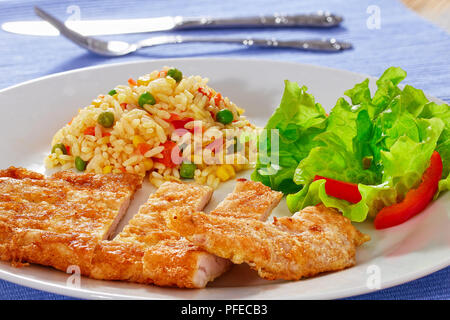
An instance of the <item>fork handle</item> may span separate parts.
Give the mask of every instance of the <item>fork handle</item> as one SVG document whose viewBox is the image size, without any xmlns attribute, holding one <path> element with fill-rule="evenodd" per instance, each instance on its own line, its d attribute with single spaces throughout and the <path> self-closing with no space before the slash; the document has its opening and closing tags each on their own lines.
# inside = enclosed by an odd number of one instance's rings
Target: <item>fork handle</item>
<svg viewBox="0 0 450 320">
<path fill-rule="evenodd" d="M 319 11 L 318 13 L 291 15 L 277 14 L 266 16 L 243 17 L 227 18 L 215 18 L 207 17 L 197 18 L 175 17 L 176 24 L 175 29 L 180 29 L 218 27 L 237 27 L 241 26 L 250 27 L 333 27 L 338 25 L 343 21 L 343 17 L 327 12 L 323 12 Z"/>
<path fill-rule="evenodd" d="M 186 43 L 225 43 L 238 44 L 250 47 L 256 46 L 261 47 L 268 47 L 272 48 L 276 47 L 283 48 L 292 48 L 310 51 L 316 51 L 335 52 L 352 48 L 352 44 L 334 39 L 320 39 L 298 40 L 278 40 L 274 38 L 270 39 L 235 38 L 211 37 L 170 36 L 163 36 L 161 37 L 154 37 L 141 41 L 137 44 L 138 48 L 167 44 Z"/>
</svg>

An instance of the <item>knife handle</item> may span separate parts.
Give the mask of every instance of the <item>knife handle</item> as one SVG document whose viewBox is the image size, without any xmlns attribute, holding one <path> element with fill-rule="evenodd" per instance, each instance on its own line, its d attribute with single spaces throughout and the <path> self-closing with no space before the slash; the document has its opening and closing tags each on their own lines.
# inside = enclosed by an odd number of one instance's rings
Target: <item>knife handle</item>
<svg viewBox="0 0 450 320">
<path fill-rule="evenodd" d="M 248 17 L 226 18 L 215 18 L 207 17 L 197 18 L 175 17 L 176 25 L 174 29 L 208 28 L 223 27 L 295 27 L 333 27 L 339 25 L 343 20 L 342 16 L 335 15 L 328 12 L 320 12 L 309 14 L 287 15 L 280 14 L 276 14 L 269 16 Z"/>
<path fill-rule="evenodd" d="M 333 39 L 316 39 L 294 40 L 278 40 L 274 38 L 270 39 L 235 38 L 186 36 L 162 36 L 158 37 L 154 37 L 143 40 L 136 44 L 136 49 L 146 47 L 150 47 L 158 45 L 188 43 L 218 43 L 239 44 L 248 47 L 253 47 L 284 48 L 291 48 L 309 51 L 338 52 L 344 50 L 353 48 L 350 43 Z"/>
</svg>

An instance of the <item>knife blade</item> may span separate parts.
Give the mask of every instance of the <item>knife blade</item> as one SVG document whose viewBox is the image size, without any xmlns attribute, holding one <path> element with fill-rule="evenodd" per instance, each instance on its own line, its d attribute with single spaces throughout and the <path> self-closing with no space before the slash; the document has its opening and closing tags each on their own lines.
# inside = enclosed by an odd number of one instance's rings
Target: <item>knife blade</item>
<svg viewBox="0 0 450 320">
<path fill-rule="evenodd" d="M 269 16 L 246 17 L 230 18 L 219 18 L 203 17 L 193 18 L 177 16 L 171 17 L 171 16 L 152 18 L 130 19 L 96 20 L 69 20 L 65 22 L 66 26 L 83 35 L 90 36 L 124 34 L 186 29 L 201 28 L 240 27 L 331 27 L 339 25 L 344 18 L 327 12 L 320 12 L 309 14 L 287 15 L 276 14 Z M 1 27 L 8 32 L 25 35 L 44 36 L 55 36 L 59 35 L 59 31 L 46 21 L 13 21 L 3 23 Z"/>
</svg>

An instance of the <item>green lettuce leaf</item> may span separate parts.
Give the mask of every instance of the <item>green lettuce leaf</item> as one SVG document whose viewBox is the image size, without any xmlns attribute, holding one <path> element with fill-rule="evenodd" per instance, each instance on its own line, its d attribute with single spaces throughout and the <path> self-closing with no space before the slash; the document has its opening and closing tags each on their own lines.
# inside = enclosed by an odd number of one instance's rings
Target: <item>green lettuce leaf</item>
<svg viewBox="0 0 450 320">
<path fill-rule="evenodd" d="M 278 164 L 268 161 L 272 155 L 270 141 L 264 153 L 259 156 L 257 166 L 252 178 L 287 194 L 287 204 L 290 211 L 295 212 L 307 206 L 323 203 L 328 207 L 336 208 L 353 221 L 363 221 L 368 217 L 374 217 L 379 210 L 402 200 L 408 191 L 418 186 L 435 150 L 439 152 L 443 161 L 443 172 L 438 194 L 450 188 L 450 112 L 448 104 L 439 105 L 428 100 L 423 91 L 408 85 L 401 89 L 397 86 L 406 76 L 406 72 L 399 67 L 391 67 L 376 81 L 377 88 L 372 96 L 367 79 L 344 92 L 351 103 L 343 98 L 339 99 L 327 119 L 321 106 L 315 102 L 313 97 L 306 93 L 306 88 L 300 88 L 297 84 L 286 81 L 286 87 L 281 104 L 269 121 L 266 128 L 277 129 L 280 149 L 276 155 L 280 158 Z M 316 175 L 357 184 L 362 200 L 355 204 L 329 196 L 325 191 L 325 180 L 313 181 Z"/>
<path fill-rule="evenodd" d="M 382 208 L 402 200 L 408 190 L 417 186 L 421 179 L 423 173 L 429 165 L 429 160 L 444 126 L 443 121 L 437 118 L 431 119 L 422 119 L 418 120 L 418 125 L 425 140 L 418 142 L 406 136 L 402 136 L 398 141 L 393 144 L 390 151 L 382 151 L 381 156 L 384 167 L 384 171 L 382 180 L 379 184 L 374 185 L 359 183 L 358 188 L 361 194 L 362 199 L 359 203 L 353 204 L 347 201 L 328 196 L 325 191 L 325 180 L 318 180 L 306 185 L 298 193 L 287 196 L 287 204 L 290 211 L 295 212 L 302 209 L 306 206 L 315 205 L 321 202 L 326 206 L 335 208 L 342 212 L 343 215 L 354 221 L 360 222 L 365 220 L 368 215 L 373 217 Z M 442 182 L 442 189 L 449 187 Z"/>
<path fill-rule="evenodd" d="M 321 144 L 312 149 L 308 156 L 300 162 L 294 176 L 294 182 L 303 186 L 300 191 L 287 197 L 288 208 L 293 212 L 300 210 L 306 206 L 323 202 L 326 206 L 336 208 L 353 221 L 363 221 L 368 216 L 374 216 L 383 207 L 401 201 L 407 192 L 418 185 L 434 150 L 439 149 L 444 162 L 444 176 L 448 175 L 448 165 L 449 139 L 448 135 L 449 121 L 448 106 L 443 107 L 430 104 L 421 90 L 408 86 L 401 90 L 396 86 L 407 75 L 400 68 L 389 68 L 377 82 L 378 88 L 371 101 L 367 80 L 344 93 L 350 97 L 353 105 L 349 105 L 341 98 L 331 112 L 327 129 L 314 139 Z M 313 181 L 315 174 L 343 181 L 357 183 L 363 200 L 356 204 L 328 196 L 325 191 L 324 181 Z M 448 188 L 447 180 L 442 180 L 440 189 Z"/>
<path fill-rule="evenodd" d="M 296 82 L 285 81 L 285 90 L 280 105 L 271 117 L 265 127 L 265 133 L 259 137 L 259 149 L 256 167 L 252 175 L 252 179 L 256 181 L 260 181 L 273 189 L 288 193 L 297 192 L 301 187 L 293 182 L 293 176 L 296 168 L 299 162 L 308 155 L 310 150 L 319 143 L 313 138 L 326 129 L 327 119 L 325 111 L 320 104 L 316 103 L 313 96 L 307 93 L 307 87 L 299 87 Z M 278 151 L 272 144 L 272 133 L 274 136 L 274 141 L 278 140 Z M 278 159 L 278 163 L 272 163 L 271 159 Z"/>
</svg>

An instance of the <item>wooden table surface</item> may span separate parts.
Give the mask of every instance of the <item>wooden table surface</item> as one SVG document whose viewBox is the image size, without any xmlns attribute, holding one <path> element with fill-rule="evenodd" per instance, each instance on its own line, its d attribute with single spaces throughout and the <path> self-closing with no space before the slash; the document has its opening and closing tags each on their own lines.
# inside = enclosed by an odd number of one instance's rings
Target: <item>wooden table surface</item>
<svg viewBox="0 0 450 320">
<path fill-rule="evenodd" d="M 401 0 L 405 5 L 415 11 L 420 15 L 436 24 L 450 33 L 450 0 Z"/>
</svg>

